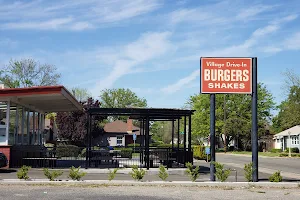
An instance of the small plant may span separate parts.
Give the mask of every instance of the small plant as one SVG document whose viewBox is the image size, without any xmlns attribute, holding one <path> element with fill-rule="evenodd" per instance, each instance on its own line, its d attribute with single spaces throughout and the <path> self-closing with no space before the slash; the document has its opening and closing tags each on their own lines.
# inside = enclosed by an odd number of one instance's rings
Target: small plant
<svg viewBox="0 0 300 200">
<path fill-rule="evenodd" d="M 189 177 L 190 177 L 191 181 L 195 182 L 200 175 L 199 172 L 199 167 L 198 165 L 195 169 L 192 164 L 188 162 L 187 164 L 186 162 L 186 167 L 187 167 L 186 171 L 186 175 L 187 173 Z"/>
<path fill-rule="evenodd" d="M 118 168 L 115 168 L 112 172 L 110 169 L 108 176 L 109 181 L 113 180 L 115 177 L 118 170 Z"/>
<path fill-rule="evenodd" d="M 28 172 L 31 168 L 32 167 L 24 165 L 18 170 L 17 175 L 17 177 L 20 179 L 28 180 L 29 179 Z"/>
<path fill-rule="evenodd" d="M 62 175 L 64 173 L 61 171 L 54 171 L 50 172 L 48 168 L 44 168 L 43 171 L 44 171 L 44 175 L 51 181 L 53 181 L 58 177 Z"/>
<path fill-rule="evenodd" d="M 216 172 L 215 173 L 216 176 L 219 181 L 224 182 L 226 181 L 230 174 L 230 169 L 224 169 L 224 165 L 217 162 L 212 163 L 215 165 Z"/>
<path fill-rule="evenodd" d="M 280 171 L 278 171 L 276 172 L 269 177 L 269 181 L 272 182 L 282 182 L 282 177 Z"/>
<path fill-rule="evenodd" d="M 76 169 L 73 165 L 70 170 L 69 176 L 67 176 L 73 180 L 77 180 L 78 181 L 87 174 L 85 173 L 87 172 L 80 172 L 80 167 L 77 168 Z"/>
<path fill-rule="evenodd" d="M 252 162 L 248 164 L 245 164 L 244 169 L 245 174 L 244 172 L 245 179 L 249 182 L 252 182 L 253 181 L 252 176 L 254 168 L 253 170 L 253 164 Z"/>
<path fill-rule="evenodd" d="M 165 167 L 162 165 L 160 165 L 159 170 L 159 175 L 158 173 L 159 179 L 160 177 L 163 181 L 167 181 L 166 180 L 168 177 L 169 176 L 167 171 Z"/>
<path fill-rule="evenodd" d="M 147 172 L 143 169 L 140 169 L 139 171 L 138 166 L 134 165 L 133 167 L 132 165 L 132 172 L 130 172 L 130 176 L 131 175 L 133 179 L 138 181 L 142 180 L 144 176 L 146 173 Z"/>
</svg>

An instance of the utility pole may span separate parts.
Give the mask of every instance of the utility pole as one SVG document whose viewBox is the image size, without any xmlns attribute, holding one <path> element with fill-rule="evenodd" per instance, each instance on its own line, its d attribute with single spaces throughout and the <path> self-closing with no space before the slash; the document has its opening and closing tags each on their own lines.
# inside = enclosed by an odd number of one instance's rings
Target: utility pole
<svg viewBox="0 0 300 200">
<path fill-rule="evenodd" d="M 225 154 L 227 151 L 227 147 L 226 132 L 226 128 L 225 130 L 226 122 L 226 94 L 224 94 L 224 128 L 223 126 L 224 132 L 224 148 Z"/>
</svg>

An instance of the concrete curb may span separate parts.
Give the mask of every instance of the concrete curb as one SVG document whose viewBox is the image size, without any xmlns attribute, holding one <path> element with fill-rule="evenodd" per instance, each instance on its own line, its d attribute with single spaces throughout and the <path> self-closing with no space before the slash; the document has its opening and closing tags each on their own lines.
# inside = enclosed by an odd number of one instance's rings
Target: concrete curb
<svg viewBox="0 0 300 200">
<path fill-rule="evenodd" d="M 5 179 L 0 181 L 0 185 L 30 185 L 35 186 L 33 185 L 42 186 L 40 185 L 47 186 L 88 186 L 131 186 L 153 186 L 160 187 L 164 186 L 169 187 L 201 187 L 224 188 L 234 188 L 238 189 L 261 188 L 280 188 L 284 189 L 293 188 L 300 188 L 300 183 L 290 182 L 271 183 L 269 182 L 256 182 L 252 183 L 244 182 L 197 182 L 183 181 L 165 182 L 161 181 L 145 182 L 118 180 L 109 181 L 107 180 L 94 180 L 72 181 L 73 180 L 68 181 L 64 180 L 60 181 L 50 181 L 43 179 L 36 179 L 28 181 L 21 180 L 15 179 Z"/>
</svg>

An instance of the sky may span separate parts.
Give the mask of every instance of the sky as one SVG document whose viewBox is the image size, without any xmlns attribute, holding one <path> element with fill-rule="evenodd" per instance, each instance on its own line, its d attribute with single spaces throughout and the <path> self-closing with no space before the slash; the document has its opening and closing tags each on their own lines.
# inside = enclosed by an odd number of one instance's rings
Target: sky
<svg viewBox="0 0 300 200">
<path fill-rule="evenodd" d="M 282 74 L 285 70 L 289 69 L 300 75 L 300 65 L 298 60 L 300 53 L 300 0 L 294 0 L 207 0 L 203 1 L 195 0 L 63 0 L 28 0 L 24 1 L 0 0 L 0 66 L 6 66 L 11 59 L 33 58 L 41 63 L 54 64 L 62 75 L 60 83 L 69 88 L 76 87 L 87 88 L 95 98 L 99 98 L 101 90 L 109 88 L 129 88 L 139 96 L 147 99 L 149 107 L 181 108 L 191 95 L 200 94 L 200 71 L 199 60 L 201 56 L 219 57 L 258 57 L 258 81 L 264 83 L 274 96 L 277 104 L 287 96 L 282 88 L 284 80 Z"/>
</svg>

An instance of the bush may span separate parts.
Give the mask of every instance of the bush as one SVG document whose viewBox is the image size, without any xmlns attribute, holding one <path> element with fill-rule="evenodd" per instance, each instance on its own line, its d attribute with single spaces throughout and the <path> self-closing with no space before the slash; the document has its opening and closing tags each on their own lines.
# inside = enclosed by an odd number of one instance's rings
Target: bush
<svg viewBox="0 0 300 200">
<path fill-rule="evenodd" d="M 216 149 L 216 152 L 225 152 L 225 149 L 223 148 L 220 148 Z"/>
<path fill-rule="evenodd" d="M 120 150 L 119 155 L 123 158 L 130 158 L 131 159 L 132 158 L 132 154 L 133 152 L 132 148 L 115 148 L 115 150 Z"/>
<path fill-rule="evenodd" d="M 60 145 L 56 147 L 56 156 L 59 157 L 77 157 L 82 153 L 79 147 L 78 147 L 74 145 Z"/>
<path fill-rule="evenodd" d="M 158 142 L 154 142 L 148 145 L 151 147 L 156 147 L 160 145 L 165 144 L 161 141 L 156 141 Z"/>
<path fill-rule="evenodd" d="M 157 147 L 160 148 L 172 148 L 172 145 L 172 144 L 158 144 Z M 184 148 L 184 145 L 183 144 L 179 144 L 179 148 Z M 176 144 L 173 145 L 175 149 L 176 148 L 177 148 L 178 145 Z"/>
<path fill-rule="evenodd" d="M 281 153 L 283 151 L 280 149 L 276 149 L 274 148 L 269 151 L 272 153 Z"/>
<path fill-rule="evenodd" d="M 299 153 L 299 148 L 295 147 L 293 148 L 291 148 L 291 153 Z M 289 148 L 288 148 L 284 151 L 287 153 L 289 153 Z"/>
<path fill-rule="evenodd" d="M 206 148 L 205 146 L 197 145 L 193 147 L 193 157 L 196 159 L 203 160 L 207 160 L 207 156 L 205 152 L 205 148 Z M 208 155 L 208 159 L 210 162 L 210 155 Z"/>
<path fill-rule="evenodd" d="M 112 172 L 110 169 L 108 176 L 109 181 L 113 180 L 115 177 L 118 170 L 118 168 L 115 168 Z"/>
<path fill-rule="evenodd" d="M 161 177 L 161 180 L 165 181 L 168 177 L 169 176 L 167 171 L 166 168 L 162 165 L 160 165 L 159 168 L 159 174 L 158 175 L 160 179 Z"/>
<path fill-rule="evenodd" d="M 72 166 L 70 170 L 69 177 L 70 178 L 73 180 L 77 180 L 78 181 L 87 174 L 84 172 L 80 172 L 80 167 L 76 168 L 73 166 Z"/>
<path fill-rule="evenodd" d="M 132 147 L 133 148 L 134 147 L 134 143 L 130 144 L 128 144 L 127 147 Z M 135 147 L 140 147 L 141 146 L 138 142 L 137 144 L 136 142 Z"/>
<path fill-rule="evenodd" d="M 288 157 L 290 155 L 287 153 L 281 153 L 280 152 L 279 157 Z"/>
<path fill-rule="evenodd" d="M 272 182 L 282 182 L 282 177 L 280 173 L 280 171 L 275 172 L 273 175 L 272 174 L 269 178 L 269 181 Z"/>
<path fill-rule="evenodd" d="M 192 164 L 188 162 L 187 164 L 186 162 L 186 167 L 187 167 L 186 171 L 185 171 L 188 176 L 190 177 L 191 181 L 195 182 L 200 175 L 199 172 L 199 167 L 198 165 L 195 169 Z"/>
<path fill-rule="evenodd" d="M 17 177 L 20 179 L 28 180 L 29 179 L 28 172 L 30 168 L 31 170 L 31 167 L 29 166 L 24 165 L 18 170 L 17 175 Z"/>
<path fill-rule="evenodd" d="M 58 177 L 62 175 L 64 173 L 61 171 L 54 171 L 50 172 L 48 168 L 44 168 L 43 171 L 44 171 L 44 175 L 51 181 L 53 181 Z"/>
<path fill-rule="evenodd" d="M 245 178 L 248 182 L 252 182 L 253 181 L 252 177 L 253 171 L 253 164 L 252 162 L 248 164 L 245 164 L 244 169 L 244 174 Z"/>
<path fill-rule="evenodd" d="M 226 169 L 225 171 L 224 167 L 225 166 L 217 162 L 212 163 L 215 165 L 216 170 L 215 174 L 218 180 L 222 182 L 225 182 L 229 176 L 230 174 L 230 169 Z"/>
<path fill-rule="evenodd" d="M 142 180 L 144 176 L 146 173 L 147 172 L 143 169 L 140 169 L 139 171 L 138 166 L 134 165 L 133 167 L 132 165 L 132 172 L 128 173 L 132 176 L 133 179 L 138 181 Z"/>
</svg>

